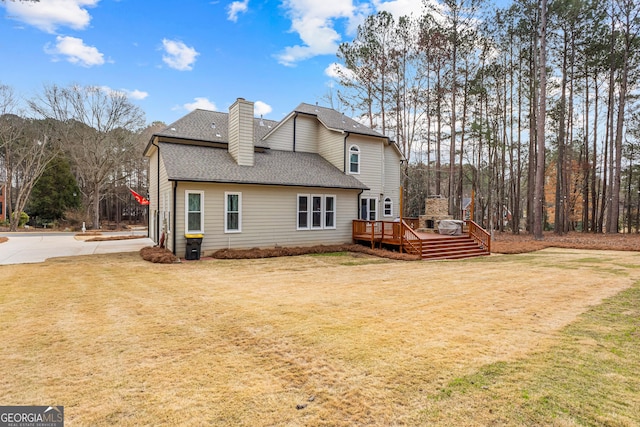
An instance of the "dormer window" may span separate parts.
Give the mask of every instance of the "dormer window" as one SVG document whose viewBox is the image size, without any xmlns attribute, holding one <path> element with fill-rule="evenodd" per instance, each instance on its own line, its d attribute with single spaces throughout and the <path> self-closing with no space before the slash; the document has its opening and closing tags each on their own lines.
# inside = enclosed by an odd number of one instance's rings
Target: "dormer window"
<svg viewBox="0 0 640 427">
<path fill-rule="evenodd" d="M 352 145 L 349 149 L 349 172 L 353 174 L 360 174 L 360 150 L 358 146 Z"/>
</svg>

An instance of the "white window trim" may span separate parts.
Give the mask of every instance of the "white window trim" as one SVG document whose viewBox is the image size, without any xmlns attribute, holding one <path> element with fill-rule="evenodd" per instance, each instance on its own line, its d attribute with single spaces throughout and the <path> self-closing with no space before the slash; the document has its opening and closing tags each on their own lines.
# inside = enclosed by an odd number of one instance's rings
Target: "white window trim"
<svg viewBox="0 0 640 427">
<path fill-rule="evenodd" d="M 225 233 L 242 233 L 242 192 L 225 192 L 224 199 L 224 227 Z M 238 229 L 228 229 L 228 195 L 238 195 Z"/>
<path fill-rule="evenodd" d="M 352 174 L 359 175 L 361 170 L 361 151 L 358 145 L 352 145 L 349 147 L 348 154 L 348 170 L 349 174 Z M 351 159 L 352 149 L 354 149 L 354 147 L 357 152 L 358 156 L 357 167 L 357 171 L 352 173 L 351 168 L 351 163 L 352 165 Z"/>
<path fill-rule="evenodd" d="M 337 219 L 336 213 L 337 205 L 336 207 L 337 199 L 336 195 L 329 194 L 325 194 L 323 200 L 323 221 L 322 221 L 324 229 L 336 229 L 336 225 Z M 327 199 L 332 197 L 333 201 L 333 225 L 331 226 L 327 226 L 326 223 L 326 199 Z"/>
<path fill-rule="evenodd" d="M 367 202 L 366 207 L 367 205 L 367 213 L 368 215 L 371 211 L 369 202 L 372 200 L 374 201 L 374 219 L 371 219 L 367 218 L 367 220 L 374 221 L 376 221 L 379 216 L 379 202 L 378 198 L 374 197 L 362 197 L 361 200 L 361 208 L 362 206 L 362 201 L 366 200 Z M 361 217 L 362 216 L 362 212 L 360 212 Z M 363 219 L 365 218 L 361 218 L 359 219 Z"/>
<path fill-rule="evenodd" d="M 389 197 L 385 197 L 383 200 L 383 216 L 386 217 L 392 217 L 393 215 L 393 202 L 391 198 Z M 386 213 L 387 201 L 389 202 L 390 213 L 388 214 Z"/>
<path fill-rule="evenodd" d="M 310 194 L 310 215 L 308 219 L 308 225 L 310 229 L 315 230 L 324 229 L 324 222 L 323 218 L 324 210 L 324 195 L 320 194 Z M 320 217 L 319 225 L 317 226 L 314 225 L 313 217 L 316 212 L 314 209 L 314 198 L 320 199 L 320 209 L 319 213 Z"/>
<path fill-rule="evenodd" d="M 310 194 L 297 194 L 296 201 L 296 219 L 295 217 L 296 225 L 296 230 L 309 230 L 311 207 L 311 198 Z M 300 209 L 300 197 L 307 197 L 307 211 L 306 209 L 307 217 L 306 226 L 302 227 L 299 222 L 299 217 L 301 212 Z"/>
<path fill-rule="evenodd" d="M 199 234 L 204 233 L 204 214 L 205 216 L 204 207 L 204 191 L 186 190 L 185 193 L 185 204 L 184 208 L 185 212 L 185 225 L 184 229 L 186 234 Z M 189 211 L 188 200 L 190 194 L 199 194 L 201 202 L 200 209 L 200 230 L 189 230 Z"/>
<path fill-rule="evenodd" d="M 315 230 L 336 229 L 337 217 L 337 197 L 333 194 L 307 194 L 299 193 L 296 198 L 296 230 Z M 319 197 L 321 201 L 320 222 L 321 226 L 313 226 L 313 197 Z M 301 227 L 299 223 L 300 207 L 300 197 L 307 197 L 307 221 L 306 226 Z M 333 226 L 326 226 L 326 199 L 330 197 L 333 199 Z"/>
</svg>

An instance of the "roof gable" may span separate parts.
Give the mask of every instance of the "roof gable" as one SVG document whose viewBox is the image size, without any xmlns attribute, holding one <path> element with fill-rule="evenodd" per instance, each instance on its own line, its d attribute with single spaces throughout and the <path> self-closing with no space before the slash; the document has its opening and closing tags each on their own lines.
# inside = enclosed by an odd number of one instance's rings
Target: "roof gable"
<svg viewBox="0 0 640 427">
<path fill-rule="evenodd" d="M 316 116 L 321 123 L 328 129 L 365 135 L 382 138 L 387 138 L 387 137 L 376 131 L 356 121 L 350 117 L 333 109 L 316 105 L 302 103 L 293 111 L 295 112 L 307 114 Z"/>
</svg>

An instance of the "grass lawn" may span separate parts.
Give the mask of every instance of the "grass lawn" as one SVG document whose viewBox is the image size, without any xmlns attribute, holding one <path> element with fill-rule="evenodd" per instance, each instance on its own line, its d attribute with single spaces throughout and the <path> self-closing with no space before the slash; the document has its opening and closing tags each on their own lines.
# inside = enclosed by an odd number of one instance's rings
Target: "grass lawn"
<svg viewBox="0 0 640 427">
<path fill-rule="evenodd" d="M 211 260 L 168 265 L 143 262 L 137 254 L 117 254 L 55 259 L 41 264 L 0 266 L 0 358 L 1 362 L 0 405 L 64 405 L 67 426 L 212 425 L 266 426 L 441 425 L 446 426 L 527 425 L 591 425 L 636 426 L 640 419 L 640 253 L 549 249 L 533 253 L 444 262 L 401 262 L 348 253 L 251 260 Z"/>
</svg>

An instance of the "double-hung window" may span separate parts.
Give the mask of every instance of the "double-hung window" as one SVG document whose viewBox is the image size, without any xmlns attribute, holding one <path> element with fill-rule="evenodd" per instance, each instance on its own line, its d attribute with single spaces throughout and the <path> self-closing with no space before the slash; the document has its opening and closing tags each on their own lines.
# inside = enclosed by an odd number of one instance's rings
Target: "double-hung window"
<svg viewBox="0 0 640 427">
<path fill-rule="evenodd" d="M 334 195 L 299 194 L 297 200 L 297 229 L 302 230 L 315 229 L 313 230 L 328 229 L 334 229 L 336 226 L 336 196 Z"/>
<path fill-rule="evenodd" d="M 335 218 L 335 210 L 336 196 L 332 195 L 326 195 L 324 199 L 325 201 L 324 207 L 325 217 L 324 228 L 329 229 L 333 229 L 336 227 Z"/>
<path fill-rule="evenodd" d="M 377 202 L 377 198 L 361 198 L 361 215 L 360 219 L 365 220 L 375 221 L 377 216 L 376 214 Z"/>
<path fill-rule="evenodd" d="M 352 174 L 360 174 L 360 150 L 358 146 L 352 145 L 349 149 L 349 172 Z"/>
<path fill-rule="evenodd" d="M 185 191 L 185 226 L 186 234 L 199 233 L 204 233 L 204 191 Z"/>
<path fill-rule="evenodd" d="M 225 233 L 241 232 L 241 226 L 242 194 L 238 192 L 225 192 Z"/>
</svg>

